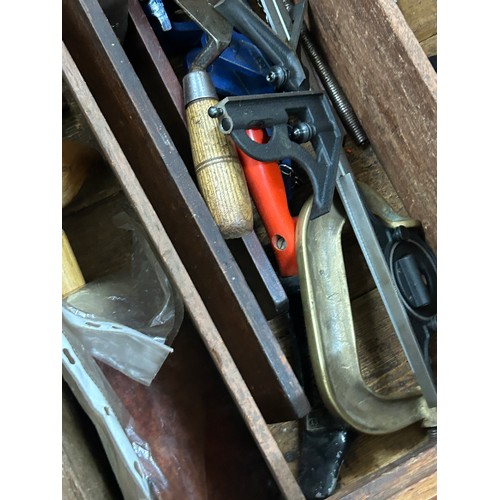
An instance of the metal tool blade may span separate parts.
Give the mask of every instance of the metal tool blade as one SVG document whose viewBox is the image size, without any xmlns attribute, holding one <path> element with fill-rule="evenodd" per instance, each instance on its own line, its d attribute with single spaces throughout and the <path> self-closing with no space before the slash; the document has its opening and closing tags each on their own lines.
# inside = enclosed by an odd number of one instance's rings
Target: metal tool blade
<svg viewBox="0 0 500 500">
<path fill-rule="evenodd" d="M 208 42 L 204 49 L 201 51 L 193 62 L 190 69 L 206 69 L 211 62 L 228 46 L 231 40 L 232 30 L 232 25 L 221 15 L 216 11 L 210 3 L 205 0 L 175 0 L 176 3 L 185 11 L 187 15 L 203 29 L 207 34 L 208 38 Z"/>
<path fill-rule="evenodd" d="M 217 11 L 239 31 L 246 36 L 264 52 L 272 64 L 286 70 L 287 76 L 283 86 L 284 91 L 301 91 L 309 89 L 309 81 L 307 73 L 294 50 L 286 43 L 276 35 L 270 27 L 242 0 L 220 0 L 213 6 Z"/>
<path fill-rule="evenodd" d="M 307 4 L 307 0 L 300 2 L 293 6 L 293 19 L 283 0 L 262 0 L 262 7 L 266 16 L 267 22 L 276 35 L 284 42 L 288 44 L 294 51 L 296 51 L 300 36 L 301 29 Z"/>
</svg>

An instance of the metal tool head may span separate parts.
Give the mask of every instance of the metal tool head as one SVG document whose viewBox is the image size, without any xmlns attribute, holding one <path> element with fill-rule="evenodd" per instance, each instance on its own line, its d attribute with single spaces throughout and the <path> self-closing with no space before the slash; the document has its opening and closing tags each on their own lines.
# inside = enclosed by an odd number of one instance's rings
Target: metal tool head
<svg viewBox="0 0 500 500">
<path fill-rule="evenodd" d="M 208 37 L 208 42 L 192 63 L 189 71 L 201 70 L 205 70 L 220 54 L 230 43 L 232 34 L 232 25 L 221 15 L 214 9 L 211 3 L 206 0 L 174 0 L 193 21 L 197 23 L 206 33 Z"/>
<path fill-rule="evenodd" d="M 302 92 L 290 92 L 252 96 L 243 96 L 229 97 L 222 100 L 208 113 L 218 119 L 221 133 L 230 134 L 236 145 L 246 154 L 252 158 L 265 162 L 280 161 L 285 155 L 297 164 L 307 175 L 313 188 L 314 198 L 312 218 L 316 218 L 328 212 L 334 192 L 342 140 L 342 134 L 325 94 L 320 92 L 306 91 Z M 270 140 L 264 144 L 259 144 L 248 137 L 246 131 L 251 128 L 270 129 Z M 309 141 L 315 154 L 310 154 L 301 144 Z"/>
<path fill-rule="evenodd" d="M 308 90 L 310 86 L 307 72 L 303 66 L 294 49 L 280 38 L 247 4 L 244 0 L 219 0 L 214 5 L 215 10 L 219 13 L 239 31 L 245 35 L 263 51 L 274 66 L 274 71 L 269 73 L 269 80 L 278 90 L 291 91 L 303 91 Z M 276 72 L 283 73 L 278 78 Z"/>
<path fill-rule="evenodd" d="M 303 0 L 295 4 L 288 1 L 278 0 L 262 0 L 262 8 L 266 16 L 267 22 L 276 35 L 284 42 L 290 46 L 292 50 L 296 51 L 300 36 L 307 4 L 307 0 Z"/>
</svg>

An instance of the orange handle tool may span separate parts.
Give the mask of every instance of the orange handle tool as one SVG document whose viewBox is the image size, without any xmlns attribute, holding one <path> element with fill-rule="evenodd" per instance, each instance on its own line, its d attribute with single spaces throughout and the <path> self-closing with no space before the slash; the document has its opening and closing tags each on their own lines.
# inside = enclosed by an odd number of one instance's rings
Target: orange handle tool
<svg viewBox="0 0 500 500">
<path fill-rule="evenodd" d="M 270 239 L 280 272 L 282 277 L 296 276 L 298 271 L 295 248 L 295 231 L 296 221 L 289 212 L 285 187 L 280 168 L 277 162 L 270 162 L 266 163 L 253 159 L 237 148 L 250 193 Z M 255 142 L 263 144 L 268 141 L 264 130 L 258 129 L 248 129 L 246 134 Z"/>
</svg>

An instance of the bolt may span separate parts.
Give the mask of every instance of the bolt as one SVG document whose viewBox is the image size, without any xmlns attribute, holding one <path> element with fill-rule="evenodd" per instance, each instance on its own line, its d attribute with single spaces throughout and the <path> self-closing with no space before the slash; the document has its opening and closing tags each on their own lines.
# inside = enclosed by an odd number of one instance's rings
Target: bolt
<svg viewBox="0 0 500 500">
<path fill-rule="evenodd" d="M 287 75 L 286 71 L 283 67 L 279 66 L 272 66 L 266 76 L 266 81 L 271 84 L 277 89 L 281 88 L 287 80 Z"/>
<path fill-rule="evenodd" d="M 291 137 L 293 141 L 300 143 L 304 143 L 310 141 L 316 134 L 316 128 L 312 125 L 306 122 L 300 122 L 299 124 L 294 126 L 291 131 Z"/>
<path fill-rule="evenodd" d="M 220 117 L 223 113 L 224 112 L 223 109 L 216 106 L 210 106 L 208 110 L 208 114 L 211 118 L 215 118 Z"/>
<path fill-rule="evenodd" d="M 279 235 L 275 235 L 273 238 L 273 243 L 275 248 L 279 250 L 285 250 L 287 246 L 287 242 L 285 238 L 283 236 Z"/>
</svg>

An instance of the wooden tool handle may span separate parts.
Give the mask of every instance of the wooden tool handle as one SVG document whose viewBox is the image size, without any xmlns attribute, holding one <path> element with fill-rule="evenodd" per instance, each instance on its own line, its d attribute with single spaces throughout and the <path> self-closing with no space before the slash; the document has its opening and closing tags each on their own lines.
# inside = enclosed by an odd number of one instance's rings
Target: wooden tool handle
<svg viewBox="0 0 500 500">
<path fill-rule="evenodd" d="M 79 192 L 85 181 L 91 169 L 103 162 L 99 152 L 87 145 L 70 140 L 63 139 L 62 144 L 62 206 L 63 208 L 71 202 Z"/>
<path fill-rule="evenodd" d="M 69 140 L 63 140 L 62 145 L 62 208 L 68 205 L 79 192 L 87 177 L 90 169 L 93 164 L 102 160 L 98 152 L 88 146 Z M 64 298 L 76 290 L 85 285 L 85 280 L 66 234 L 63 229 L 62 234 L 62 297 Z"/>
<path fill-rule="evenodd" d="M 64 231 L 62 233 L 62 296 L 63 298 L 85 285 L 85 281 L 69 241 Z"/>
<path fill-rule="evenodd" d="M 211 118 L 208 114 L 208 108 L 217 104 L 217 100 L 213 98 L 203 98 L 192 102 L 186 107 L 186 112 L 194 165 L 199 187 L 210 211 L 224 238 L 228 239 L 240 237 L 253 230 L 253 217 L 251 200 L 242 168 L 233 144 L 228 137 L 221 133 L 218 127 L 218 121 Z"/>
</svg>

